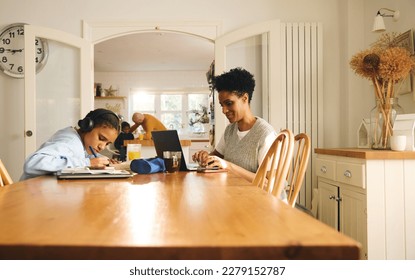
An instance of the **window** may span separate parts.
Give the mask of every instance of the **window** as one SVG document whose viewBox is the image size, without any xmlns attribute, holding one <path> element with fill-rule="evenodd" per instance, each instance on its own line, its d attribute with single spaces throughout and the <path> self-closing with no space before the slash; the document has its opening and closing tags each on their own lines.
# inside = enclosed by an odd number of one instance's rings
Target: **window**
<svg viewBox="0 0 415 280">
<path fill-rule="evenodd" d="M 155 92 L 135 90 L 131 90 L 131 108 L 132 112 L 138 112 L 152 114 L 162 121 L 163 124 L 169 129 L 175 129 L 177 130 L 184 129 L 190 132 L 205 132 L 204 124 L 209 124 L 210 120 L 208 112 L 208 101 L 209 91 L 207 90 L 192 92 L 179 91 L 169 92 Z"/>
</svg>

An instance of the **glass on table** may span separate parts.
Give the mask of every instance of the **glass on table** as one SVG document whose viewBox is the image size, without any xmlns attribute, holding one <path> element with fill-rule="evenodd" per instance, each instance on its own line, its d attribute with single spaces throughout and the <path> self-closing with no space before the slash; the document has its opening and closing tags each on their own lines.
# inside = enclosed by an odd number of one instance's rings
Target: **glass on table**
<svg viewBox="0 0 415 280">
<path fill-rule="evenodd" d="M 139 159 L 141 156 L 141 144 L 127 144 L 127 160 L 130 161 L 135 159 Z"/>
<path fill-rule="evenodd" d="M 181 156 L 182 156 L 180 151 L 164 151 L 163 154 L 163 158 L 167 174 L 168 173 L 174 173 L 179 171 L 181 160 Z"/>
</svg>

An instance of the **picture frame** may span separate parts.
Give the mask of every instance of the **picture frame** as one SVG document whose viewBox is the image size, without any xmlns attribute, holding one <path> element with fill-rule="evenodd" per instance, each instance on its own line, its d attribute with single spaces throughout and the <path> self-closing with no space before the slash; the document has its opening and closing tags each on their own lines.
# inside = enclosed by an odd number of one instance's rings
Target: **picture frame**
<svg viewBox="0 0 415 280">
<path fill-rule="evenodd" d="M 396 37 L 394 41 L 395 42 L 397 46 L 406 48 L 410 53 L 411 55 L 415 55 L 414 34 L 413 35 L 414 30 L 410 29 Z M 409 76 L 398 85 L 398 93 L 399 95 L 411 93 L 413 94 L 414 101 L 415 99 L 415 84 L 414 73 L 411 72 Z"/>
</svg>

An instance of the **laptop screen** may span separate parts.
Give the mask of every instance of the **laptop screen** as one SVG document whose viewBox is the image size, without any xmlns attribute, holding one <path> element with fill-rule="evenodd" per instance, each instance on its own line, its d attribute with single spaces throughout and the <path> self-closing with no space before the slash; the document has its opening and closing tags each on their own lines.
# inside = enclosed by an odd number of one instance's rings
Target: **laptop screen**
<svg viewBox="0 0 415 280">
<path fill-rule="evenodd" d="M 186 160 L 181 146 L 177 130 L 164 130 L 162 131 L 152 131 L 152 136 L 157 156 L 163 159 L 163 151 L 179 151 L 182 153 L 182 157 L 180 167 L 180 171 L 189 171 L 186 164 Z"/>
</svg>

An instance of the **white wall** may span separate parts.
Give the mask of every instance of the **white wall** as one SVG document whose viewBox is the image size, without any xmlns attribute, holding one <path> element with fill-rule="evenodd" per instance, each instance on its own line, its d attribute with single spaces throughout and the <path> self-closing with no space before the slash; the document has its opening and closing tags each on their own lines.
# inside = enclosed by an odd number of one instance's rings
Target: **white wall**
<svg viewBox="0 0 415 280">
<path fill-rule="evenodd" d="M 118 96 L 124 96 L 128 98 L 130 93 L 131 89 L 156 90 L 194 89 L 196 90 L 205 89 L 208 93 L 209 87 L 205 76 L 208 69 L 205 71 L 159 71 L 151 72 L 153 71 L 139 72 L 96 72 L 94 77 L 96 82 L 101 82 L 104 89 L 112 85 L 118 87 Z M 129 118 L 133 112 L 128 110 L 131 108 L 127 108 L 127 112 L 125 120 L 131 123 L 131 119 Z"/>
<path fill-rule="evenodd" d="M 183 0 L 174 1 L 168 0 L 123 0 L 113 1 L 91 0 L 39 0 L 35 1 L 21 0 L 17 10 L 13 1 L 3 1 L 0 11 L 0 28 L 15 22 L 23 22 L 57 29 L 82 36 L 82 20 L 133 20 L 170 22 L 175 21 L 221 21 L 223 33 L 254 23 L 274 19 L 290 22 L 302 21 L 307 22 L 322 22 L 324 30 L 324 120 L 325 126 L 324 145 L 328 147 L 356 145 L 355 131 L 364 113 L 371 109 L 366 107 L 371 101 L 368 86 L 359 77 L 353 77 L 348 68 L 348 60 L 359 46 L 365 47 L 374 38 L 370 31 L 373 18 L 377 10 L 381 7 L 400 8 L 402 19 L 393 25 L 387 18 L 387 25 L 402 31 L 414 26 L 414 19 L 408 12 L 414 11 L 415 1 L 409 0 L 394 1 L 390 0 L 298 0 L 291 1 L 281 0 L 215 0 L 205 1 Z M 0 75 L 0 156 L 12 174 L 13 179 L 17 180 L 20 175 L 24 158 L 23 151 L 23 81 Z M 409 107 L 413 107 L 412 101 L 408 101 Z"/>
<path fill-rule="evenodd" d="M 343 17 L 341 29 L 345 33 L 341 38 L 341 48 L 340 55 L 342 59 L 340 67 L 342 80 L 340 89 L 341 92 L 339 102 L 343 105 L 339 107 L 340 115 L 340 122 L 342 126 L 341 135 L 342 140 L 339 145 L 346 146 L 357 146 L 357 140 L 356 131 L 363 118 L 368 118 L 370 111 L 375 105 L 375 99 L 373 90 L 368 81 L 354 74 L 350 69 L 348 64 L 351 57 L 359 51 L 365 49 L 378 38 L 379 34 L 372 32 L 373 21 L 377 11 L 381 8 L 388 8 L 400 11 L 401 16 L 399 20 L 395 22 L 390 18 L 385 18 L 386 32 L 404 32 L 410 29 L 415 29 L 415 19 L 412 15 L 415 10 L 415 1 L 411 0 L 350 0 L 344 3 L 341 3 L 343 12 L 341 15 Z M 405 113 L 415 113 L 415 103 L 413 100 L 413 94 L 407 94 L 399 96 L 399 103 L 403 108 Z M 325 92 L 325 97 L 330 93 Z M 326 126 L 326 132 L 330 128 Z"/>
</svg>

